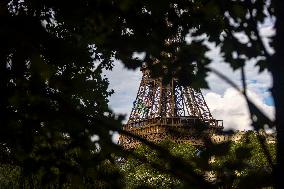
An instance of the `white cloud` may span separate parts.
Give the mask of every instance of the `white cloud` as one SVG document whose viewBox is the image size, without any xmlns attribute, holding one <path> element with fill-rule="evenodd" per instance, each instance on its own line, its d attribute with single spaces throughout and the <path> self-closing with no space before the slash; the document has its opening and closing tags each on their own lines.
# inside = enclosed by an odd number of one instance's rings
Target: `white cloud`
<svg viewBox="0 0 284 189">
<path fill-rule="evenodd" d="M 269 44 L 271 41 L 271 37 L 275 36 L 276 32 L 275 28 L 274 27 L 274 22 L 276 22 L 271 20 L 270 22 L 272 23 L 264 24 L 259 26 L 259 33 L 263 41 L 265 47 L 269 54 L 273 54 L 275 52 L 274 50 Z"/>
<path fill-rule="evenodd" d="M 251 124 L 249 113 L 246 102 L 243 96 L 239 92 L 232 88 L 227 88 L 223 94 L 221 95 L 213 92 L 209 92 L 205 95 L 205 99 L 211 111 L 211 112 L 215 119 L 220 119 L 224 121 L 224 129 L 247 130 L 252 129 Z M 269 117 L 273 120 L 274 108 L 266 104 L 265 103 L 263 96 L 251 91 L 248 91 L 248 95 L 250 98 L 256 105 L 259 108 Z"/>
<path fill-rule="evenodd" d="M 254 66 L 254 62 L 251 61 L 246 64 L 245 69 L 246 81 L 248 90 L 249 90 L 256 93 L 264 98 L 268 98 L 272 95 L 270 93 L 270 89 L 272 86 L 272 79 L 271 75 L 268 71 L 264 71 L 261 73 L 259 73 L 258 68 Z M 233 71 L 227 63 L 221 62 L 216 62 L 214 61 L 211 65 L 210 67 L 212 67 L 220 72 L 226 76 L 232 81 L 238 85 L 241 88 L 242 85 L 241 74 L 239 70 L 235 71 Z M 210 90 L 206 90 L 204 91 L 205 93 L 210 92 L 214 92 L 219 94 L 223 94 L 227 88 L 232 87 L 213 73 L 210 73 L 206 80 L 207 80 L 209 84 Z"/>
<path fill-rule="evenodd" d="M 253 129 L 250 125 L 250 121 L 249 114 L 245 100 L 242 95 L 235 90 L 228 84 L 213 73 L 210 73 L 207 79 L 210 89 L 208 90 L 203 90 L 206 101 L 213 115 L 216 119 L 220 119 L 224 120 L 224 127 L 228 129 L 244 130 Z M 254 103 L 265 113 L 271 118 L 273 119 L 274 106 L 266 104 L 267 99 L 272 99 L 270 92 L 270 89 L 272 85 L 272 79 L 271 75 L 268 71 L 264 71 L 260 74 L 258 67 L 255 67 L 255 60 L 251 60 L 246 62 L 245 71 L 248 94 L 251 98 Z M 235 83 L 241 88 L 242 85 L 241 74 L 239 70 L 235 71 L 228 64 L 224 62 L 223 58 L 221 57 L 220 48 L 213 45 L 214 44 L 208 44 L 211 50 L 206 54 L 209 58 L 213 60 L 209 67 L 216 69 L 223 74 L 228 78 Z M 266 37 L 272 36 L 274 32 L 272 27 L 261 27 L 261 36 Z"/>
<path fill-rule="evenodd" d="M 270 89 L 272 85 L 272 78 L 270 73 L 266 70 L 260 73 L 258 66 L 255 66 L 256 60 L 253 59 L 246 62 L 245 69 L 246 81 L 248 90 L 249 90 L 259 95 L 263 98 L 270 99 L 272 102 L 271 98 Z M 210 67 L 215 69 L 222 73 L 228 78 L 235 83 L 241 88 L 242 84 L 240 69 L 235 71 L 231 68 L 229 64 L 224 62 L 224 60 L 221 55 L 220 47 L 216 47 L 213 43 L 206 43 L 211 50 L 205 54 L 212 60 Z M 204 90 L 205 94 L 208 92 L 214 92 L 220 95 L 223 95 L 227 88 L 232 86 L 229 85 L 213 73 L 210 73 L 207 79 L 209 84 L 210 90 Z M 260 28 L 260 33 L 264 41 L 269 40 L 268 37 L 273 36 L 275 32 L 274 28 L 270 25 L 262 25 Z M 269 50 L 272 51 L 271 47 Z"/>
</svg>

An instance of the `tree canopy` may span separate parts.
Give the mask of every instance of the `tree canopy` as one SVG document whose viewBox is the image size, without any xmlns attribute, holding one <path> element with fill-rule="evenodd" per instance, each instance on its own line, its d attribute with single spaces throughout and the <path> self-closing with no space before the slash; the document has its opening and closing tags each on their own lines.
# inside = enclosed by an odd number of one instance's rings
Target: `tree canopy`
<svg viewBox="0 0 284 189">
<path fill-rule="evenodd" d="M 208 179 L 218 187 L 237 188 L 249 188 L 268 187 L 273 185 L 272 170 L 268 162 L 260 144 L 257 138 L 257 133 L 250 131 L 243 135 L 240 140 L 234 142 L 230 142 L 226 151 L 221 154 L 216 154 L 209 159 L 209 165 L 207 159 L 203 156 L 207 154 L 209 149 L 202 147 L 195 147 L 188 143 L 184 143 L 178 144 L 168 141 L 161 142 L 160 145 L 169 150 L 171 154 L 183 159 L 186 163 L 194 166 L 194 171 L 201 173 Z M 124 175 L 125 173 L 125 180 L 126 188 L 130 189 L 139 187 L 156 188 L 188 188 L 192 187 L 185 181 L 176 177 L 172 174 L 157 170 L 150 165 L 139 160 L 132 156 L 130 156 L 121 163 L 121 168 Z M 134 152 L 158 164 L 169 166 L 163 159 L 157 151 L 151 149 L 145 145 L 140 145 Z M 272 156 L 274 163 L 276 160 L 276 143 L 269 143 L 268 145 L 269 151 Z"/>
<path fill-rule="evenodd" d="M 125 161 L 121 163 L 121 167 L 122 171 L 125 175 L 125 180 L 126 188 L 130 189 L 139 187 L 154 188 L 184 188 L 186 184 L 181 180 L 168 173 L 163 172 L 158 170 L 154 168 L 150 165 L 141 161 L 137 160 L 135 157 L 129 156 Z M 165 141 L 160 144 L 165 148 L 168 148 L 172 154 L 182 159 L 188 163 L 192 163 L 197 156 L 199 150 L 190 144 L 176 144 L 169 141 Z M 167 164 L 167 162 L 163 160 L 163 157 L 160 157 L 159 153 L 158 153 L 145 145 L 140 145 L 135 151 L 138 155 L 143 156 L 147 159 L 161 165 Z"/>
<path fill-rule="evenodd" d="M 212 157 L 211 161 L 212 163 L 212 172 L 216 179 L 216 182 L 222 186 L 226 186 L 230 188 L 255 188 L 268 187 L 273 186 L 272 168 L 267 160 L 266 154 L 263 151 L 262 146 L 258 139 L 258 134 L 252 131 L 248 131 L 243 135 L 239 141 L 234 142 L 230 143 L 229 149 L 227 153 L 220 156 Z M 266 143 L 269 153 L 271 157 L 274 164 L 276 161 L 276 145 L 273 141 L 272 143 Z"/>
</svg>

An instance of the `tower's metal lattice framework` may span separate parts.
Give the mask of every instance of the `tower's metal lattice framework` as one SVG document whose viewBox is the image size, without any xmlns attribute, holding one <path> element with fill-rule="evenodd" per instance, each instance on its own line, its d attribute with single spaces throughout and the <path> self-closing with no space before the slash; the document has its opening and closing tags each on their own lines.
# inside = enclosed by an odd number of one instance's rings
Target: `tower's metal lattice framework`
<svg viewBox="0 0 284 189">
<path fill-rule="evenodd" d="M 200 89 L 194 89 L 189 86 L 184 86 L 180 85 L 178 79 L 173 78 L 170 83 L 166 84 L 162 83 L 162 78 L 152 78 L 149 70 L 145 65 L 141 69 L 143 76 L 139 88 L 136 99 L 133 104 L 133 107 L 128 122 L 123 127 L 123 129 L 146 138 L 148 140 L 155 142 L 159 142 L 163 140 L 171 140 L 179 143 L 188 142 L 194 145 L 203 145 L 203 137 L 205 132 L 207 136 L 222 130 L 223 126 L 223 121 L 214 119 L 205 101 Z M 120 135 L 119 142 L 124 148 L 128 149 L 135 148 L 140 142 L 128 136 Z M 201 129 L 197 127 L 203 127 L 202 132 L 197 132 Z"/>
</svg>

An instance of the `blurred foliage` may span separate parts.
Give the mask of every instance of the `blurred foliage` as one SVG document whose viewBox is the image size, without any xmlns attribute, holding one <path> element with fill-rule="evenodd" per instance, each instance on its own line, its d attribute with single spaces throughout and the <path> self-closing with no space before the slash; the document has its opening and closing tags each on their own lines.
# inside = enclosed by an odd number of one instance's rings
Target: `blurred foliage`
<svg viewBox="0 0 284 189">
<path fill-rule="evenodd" d="M 169 149 L 170 153 L 177 157 L 182 158 L 185 163 L 195 166 L 194 171 L 202 175 L 206 179 L 211 181 L 211 185 L 217 188 L 252 188 L 271 187 L 273 186 L 272 169 L 268 163 L 262 149 L 256 136 L 258 134 L 252 131 L 244 134 L 239 141 L 227 143 L 220 143 L 218 147 L 229 144 L 226 152 L 221 155 L 216 153 L 211 155 L 209 159 L 204 158 L 204 154 L 209 154 L 212 148 L 196 147 L 186 143 L 176 144 L 176 143 L 165 141 L 159 144 L 165 148 Z M 133 156 L 129 156 L 125 161 L 121 163 L 121 168 L 125 176 L 126 188 L 132 189 L 141 187 L 150 188 L 190 188 L 191 186 L 184 180 L 177 178 L 173 174 L 159 171 L 151 166 L 151 165 L 139 160 Z M 133 150 L 136 154 L 161 165 L 168 166 L 168 164 L 158 152 L 151 149 L 145 145 L 140 145 L 137 149 Z M 269 151 L 272 155 L 274 162 L 276 161 L 276 143 L 269 143 Z M 201 166 L 201 164 L 205 165 L 207 166 Z"/>
<path fill-rule="evenodd" d="M 224 186 L 231 188 L 253 188 L 272 187 L 274 183 L 272 176 L 272 168 L 268 162 L 266 156 L 263 151 L 262 147 L 257 137 L 258 133 L 252 131 L 248 131 L 243 135 L 239 141 L 233 142 L 230 145 L 230 149 L 228 153 L 224 156 L 212 157 L 211 161 L 212 163 L 212 172 L 216 177 L 216 181 L 217 185 Z M 275 164 L 276 162 L 276 143 L 268 143 L 267 145 L 272 158 Z"/>
<path fill-rule="evenodd" d="M 27 188 L 31 189 L 44 188 L 52 189 L 57 188 L 67 189 L 74 188 L 95 188 L 93 189 L 100 188 L 122 188 L 124 185 L 124 180 L 120 175 L 120 171 L 116 165 L 112 162 L 108 160 L 103 161 L 105 162 L 101 162 L 101 164 L 88 170 L 88 171 L 93 172 L 89 177 L 86 176 L 82 178 L 78 177 L 80 176 L 74 177 L 68 177 L 63 184 L 58 180 L 50 182 L 43 184 L 44 180 L 42 180 L 44 173 L 45 175 L 45 170 L 39 170 L 36 174 L 28 175 L 23 175 L 23 171 L 21 167 L 8 164 L 2 164 L 0 167 L 0 188 L 7 189 L 14 188 L 12 189 L 21 188 Z M 59 171 L 54 168 L 53 169 L 54 173 Z M 118 176 L 121 179 L 117 179 Z"/>
<path fill-rule="evenodd" d="M 185 187 L 185 183 L 181 180 L 173 176 L 172 174 L 157 170 L 148 164 L 138 160 L 134 157 L 129 156 L 126 161 L 121 163 L 121 168 L 124 174 L 125 174 L 125 178 L 126 188 L 129 189 L 142 187 L 149 188 L 165 189 L 174 188 L 181 188 Z M 198 150 L 193 146 L 189 144 L 177 144 L 169 141 L 165 141 L 159 144 L 165 148 L 171 149 L 170 151 L 173 155 L 183 159 L 187 163 L 194 163 L 193 159 L 196 158 Z M 170 166 L 159 154 L 157 151 L 151 150 L 147 145 L 141 145 L 133 152 L 138 154 L 136 155 L 142 156 L 149 160 L 159 164 L 161 166 Z"/>
<path fill-rule="evenodd" d="M 274 1 L 262 0 L 253 1 L 231 0 L 202 0 L 198 1 L 176 0 L 151 1 L 145 0 L 80 0 L 0 0 L 0 116 L 0 162 L 4 165 L 20 168 L 22 178 L 38 175 L 42 186 L 54 183 L 59 189 L 69 183 L 72 186 L 84 187 L 89 178 L 98 179 L 110 187 L 120 188 L 121 175 L 117 171 L 113 174 L 102 176 L 99 167 L 112 159 L 111 154 L 127 157 L 128 153 L 112 142 L 113 131 L 120 131 L 122 117 L 114 115 L 108 107 L 108 97 L 114 92 L 108 89 L 108 80 L 102 76 L 102 69 L 112 69 L 114 59 L 120 59 L 127 68 L 134 69 L 146 62 L 153 71 L 153 77 L 163 76 L 166 83 L 173 76 L 177 77 L 185 84 L 189 84 L 193 87 L 208 87 L 205 79 L 210 69 L 208 67 L 211 60 L 206 55 L 209 49 L 209 42 L 220 48 L 222 57 L 234 69 L 242 68 L 247 60 L 253 60 L 260 71 L 273 69 L 269 63 L 272 55 L 267 51 L 260 34 L 259 26 L 265 19 L 274 17 Z M 201 154 L 197 165 L 202 171 L 211 168 L 206 161 L 213 155 L 222 155 L 228 152 L 228 144 L 213 145 Z M 208 185 L 200 181 L 198 175 L 191 174 L 191 170 L 179 161 L 175 161 L 178 167 L 174 168 L 171 161 L 171 171 L 180 178 L 188 178 L 186 182 L 200 183 L 200 188 Z M 257 130 L 266 126 L 274 126 L 253 104 L 247 101 L 253 118 L 253 125 Z M 176 160 L 172 156 L 166 157 L 167 152 L 157 147 L 167 160 Z M 146 53 L 141 59 L 132 55 L 136 53 Z M 267 39 L 273 48 L 273 36 Z M 274 94 L 280 93 L 277 87 Z M 276 112 L 279 110 L 276 102 Z M 279 144 L 277 153 L 281 149 Z M 244 40 L 239 39 L 240 34 Z M 258 188 L 261 183 L 256 183 Z"/>
</svg>

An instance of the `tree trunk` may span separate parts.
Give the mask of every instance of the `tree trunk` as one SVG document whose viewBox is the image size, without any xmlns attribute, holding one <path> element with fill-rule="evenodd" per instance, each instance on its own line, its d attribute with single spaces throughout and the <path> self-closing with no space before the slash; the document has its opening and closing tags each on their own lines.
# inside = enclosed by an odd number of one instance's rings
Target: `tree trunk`
<svg viewBox="0 0 284 189">
<path fill-rule="evenodd" d="M 280 189 L 284 189 L 284 130 L 284 0 L 275 0 L 274 3 L 276 18 L 277 18 L 276 23 L 276 36 L 274 45 L 275 47 L 275 53 L 272 60 L 271 69 L 273 77 L 273 87 L 272 92 L 274 99 L 276 111 L 276 119 L 277 141 L 277 154 L 276 177 L 276 188 Z"/>
</svg>

